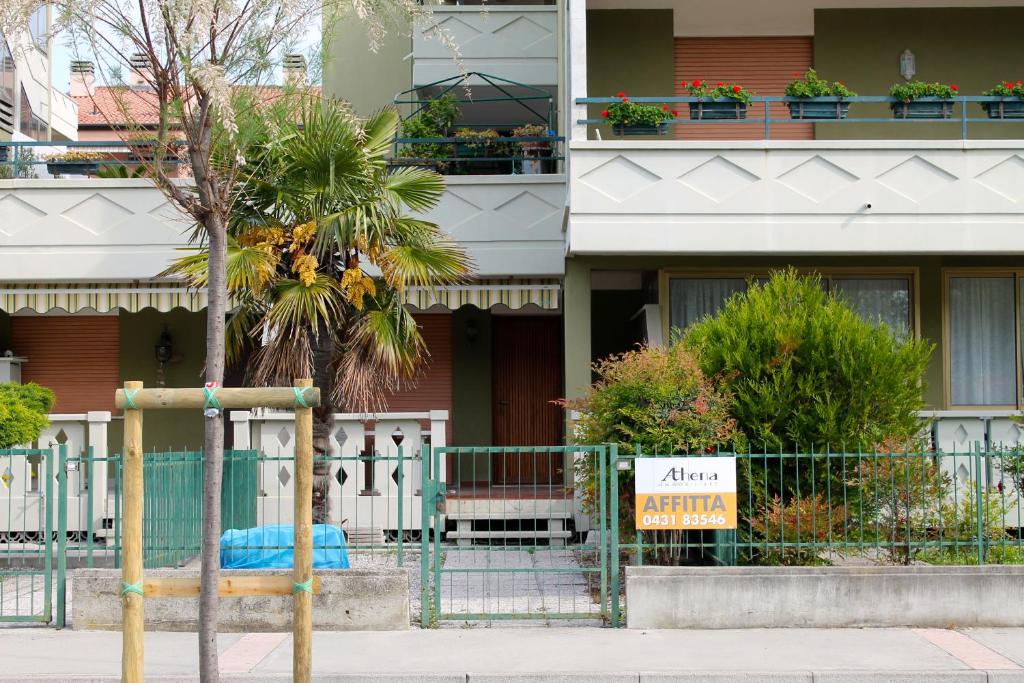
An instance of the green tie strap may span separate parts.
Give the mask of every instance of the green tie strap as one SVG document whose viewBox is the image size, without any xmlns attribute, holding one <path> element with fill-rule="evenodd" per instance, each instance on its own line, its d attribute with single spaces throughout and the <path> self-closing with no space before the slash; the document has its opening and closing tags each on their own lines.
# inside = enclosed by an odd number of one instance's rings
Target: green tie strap
<svg viewBox="0 0 1024 683">
<path fill-rule="evenodd" d="M 302 592 L 309 593 L 313 594 L 313 579 L 312 577 L 303 582 L 297 582 L 293 583 L 293 594 L 297 594 Z"/>
<path fill-rule="evenodd" d="M 220 402 L 216 397 L 217 387 L 204 387 L 203 389 L 205 397 L 204 409 L 215 408 L 213 409 L 222 410 L 222 406 Z"/>
<path fill-rule="evenodd" d="M 310 408 L 304 397 L 304 388 L 294 387 L 293 388 L 295 396 L 296 407 L 306 408 Z"/>
<path fill-rule="evenodd" d="M 130 584 L 124 581 L 121 582 L 121 596 L 123 597 L 130 593 L 133 593 L 144 597 L 143 583 L 141 580 L 138 582 Z"/>
<path fill-rule="evenodd" d="M 127 389 L 127 388 L 123 390 L 125 399 L 125 409 L 139 410 L 134 400 L 135 396 L 139 390 L 137 389 Z"/>
</svg>

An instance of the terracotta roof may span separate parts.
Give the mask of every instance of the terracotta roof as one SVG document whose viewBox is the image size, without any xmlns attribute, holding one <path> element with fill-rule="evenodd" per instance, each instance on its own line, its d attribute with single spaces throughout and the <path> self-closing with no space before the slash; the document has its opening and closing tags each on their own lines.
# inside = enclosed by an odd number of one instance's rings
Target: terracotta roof
<svg viewBox="0 0 1024 683">
<path fill-rule="evenodd" d="M 129 120 L 134 126 L 155 126 L 159 120 L 159 107 L 155 92 L 123 86 L 97 86 L 92 96 L 78 96 L 72 98 L 78 106 L 78 127 L 90 127 L 117 128 L 124 127 Z M 284 89 L 280 86 L 257 86 L 264 102 L 270 102 L 281 94 Z M 319 87 L 314 87 L 313 92 L 319 92 Z M 124 116 L 127 109 L 128 117 Z"/>
</svg>

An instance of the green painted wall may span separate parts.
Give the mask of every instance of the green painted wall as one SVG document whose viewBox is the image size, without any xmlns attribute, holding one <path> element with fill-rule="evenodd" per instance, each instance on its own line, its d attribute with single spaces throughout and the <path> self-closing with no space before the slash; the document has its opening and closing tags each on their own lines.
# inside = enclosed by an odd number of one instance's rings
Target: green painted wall
<svg viewBox="0 0 1024 683">
<path fill-rule="evenodd" d="M 492 343 L 491 313 L 467 305 L 452 313 L 453 377 L 453 445 L 471 446 L 492 443 Z M 490 480 L 489 457 L 483 456 L 474 459 L 459 458 L 459 480 Z"/>
<path fill-rule="evenodd" d="M 611 96 L 621 90 L 633 96 L 663 96 L 674 92 L 674 43 L 672 10 L 588 10 L 587 15 L 587 86 L 590 97 Z M 589 118 L 599 118 L 603 106 L 591 104 Z M 601 134 L 604 139 L 612 138 L 610 127 L 601 127 Z"/>
<path fill-rule="evenodd" d="M 565 289 L 566 330 L 566 373 L 569 396 L 579 395 L 578 387 L 589 380 L 590 334 L 584 338 L 579 329 L 590 329 L 590 297 L 580 290 L 589 286 L 590 269 L 625 270 L 657 270 L 663 268 L 689 268 L 702 270 L 728 268 L 748 269 L 755 271 L 792 265 L 802 269 L 823 268 L 916 268 L 918 272 L 918 322 L 921 336 L 934 342 L 936 347 L 926 374 L 926 399 L 931 408 L 944 408 L 943 385 L 943 370 L 942 317 L 943 313 L 942 268 L 996 267 L 1020 268 L 1019 257 L 933 257 L 911 256 L 855 257 L 803 257 L 770 259 L 754 257 L 709 257 L 699 256 L 653 257 L 596 257 L 567 260 L 573 266 L 567 273 Z M 616 324 L 615 320 L 603 315 L 592 324 Z M 575 309 L 586 308 L 585 314 Z"/>
<path fill-rule="evenodd" d="M 412 59 L 406 59 L 413 49 L 411 36 L 392 33 L 376 53 L 370 51 L 365 25 L 353 15 L 337 22 L 332 28 L 325 50 L 324 77 L 324 90 L 327 95 L 346 100 L 351 103 L 358 114 L 365 116 L 393 102 L 395 95 L 411 87 L 412 77 Z"/>
<path fill-rule="evenodd" d="M 176 309 L 168 313 L 161 313 L 150 308 L 137 313 L 120 313 L 119 320 L 121 347 L 121 381 L 139 380 L 149 387 L 156 387 L 158 366 L 154 356 L 154 347 L 166 323 L 172 339 L 175 359 L 165 367 L 166 387 L 194 387 L 202 385 L 205 356 L 206 317 L 204 312 L 194 313 Z M 203 417 L 200 410 L 187 411 L 147 411 L 144 420 L 144 445 L 145 449 L 200 448 L 203 440 Z M 112 424 L 111 432 L 121 431 L 121 422 Z"/>
<path fill-rule="evenodd" d="M 1020 26 L 1024 24 L 1024 7 L 993 7 L 985 8 L 817 9 L 815 13 L 814 65 L 824 77 L 843 81 L 860 95 L 887 95 L 892 84 L 905 81 L 899 73 L 899 56 L 908 48 L 915 54 L 917 63 L 916 79 L 958 84 L 963 95 L 977 95 L 1004 80 L 1022 78 L 1021 69 L 1024 65 L 1024 42 L 1020 36 Z M 896 126 L 911 125 L 915 139 L 960 137 L 959 124 L 822 124 L 817 126 L 817 136 L 822 139 L 899 138 Z M 969 125 L 970 138 L 1022 138 L 1024 133 L 1019 125 L 982 123 Z M 892 116 L 887 106 L 857 104 L 852 116 L 881 117 Z M 969 116 L 982 118 L 985 114 L 978 104 L 968 108 Z"/>
</svg>

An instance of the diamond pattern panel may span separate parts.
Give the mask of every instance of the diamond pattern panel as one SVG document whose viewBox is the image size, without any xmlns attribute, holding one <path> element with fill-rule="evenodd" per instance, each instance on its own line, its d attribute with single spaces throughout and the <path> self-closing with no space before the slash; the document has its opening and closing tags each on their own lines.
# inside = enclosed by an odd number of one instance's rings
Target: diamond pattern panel
<svg viewBox="0 0 1024 683">
<path fill-rule="evenodd" d="M 1013 201 L 1018 202 L 1024 201 L 1024 160 L 1018 155 L 1014 155 L 976 176 L 976 180 L 984 186 Z"/>
<path fill-rule="evenodd" d="M 554 212 L 560 209 L 530 192 L 524 191 L 495 209 L 514 223 L 520 229 L 528 229 L 533 227 L 550 216 Z"/>
<path fill-rule="evenodd" d="M 481 35 L 481 31 L 462 20 L 454 16 L 449 16 L 439 23 L 438 26 L 443 28 L 454 40 L 455 44 L 460 46 L 460 49 Z"/>
<path fill-rule="evenodd" d="M 501 38 L 518 47 L 524 51 L 543 40 L 551 36 L 551 31 L 525 16 L 519 16 L 512 21 L 493 31 L 493 35 Z"/>
<path fill-rule="evenodd" d="M 618 155 L 581 176 L 580 181 L 597 191 L 620 203 L 641 192 L 661 180 L 661 177 L 621 155 Z"/>
<path fill-rule="evenodd" d="M 777 181 L 815 202 L 821 202 L 858 180 L 857 176 L 818 155 L 815 155 L 779 176 Z"/>
<path fill-rule="evenodd" d="M 108 231 L 118 223 L 130 216 L 132 212 L 99 193 L 95 193 L 83 201 L 64 211 L 62 215 L 87 230 L 98 235 Z"/>
<path fill-rule="evenodd" d="M 910 200 L 918 203 L 924 199 L 940 191 L 958 178 L 954 175 L 919 156 L 915 155 L 909 159 L 886 171 L 877 177 L 878 182 Z"/>
<path fill-rule="evenodd" d="M 0 215 L 3 219 L 0 223 L 0 234 L 12 236 L 20 232 L 45 215 L 45 212 L 28 203 L 12 194 L 6 194 L 0 201 Z"/>
<path fill-rule="evenodd" d="M 753 183 L 759 181 L 759 177 L 734 163 L 720 156 L 716 156 L 677 178 L 682 184 L 711 199 L 716 202 L 720 202 L 735 194 Z"/>
</svg>

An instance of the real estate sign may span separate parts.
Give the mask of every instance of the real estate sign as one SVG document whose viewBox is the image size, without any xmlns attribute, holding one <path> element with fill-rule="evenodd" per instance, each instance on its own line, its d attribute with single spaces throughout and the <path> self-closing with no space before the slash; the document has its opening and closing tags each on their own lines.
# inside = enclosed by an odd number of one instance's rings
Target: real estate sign
<svg viewBox="0 0 1024 683">
<path fill-rule="evenodd" d="M 636 529 L 641 530 L 674 529 L 733 529 L 737 527 L 736 457 L 642 457 L 635 460 Z"/>
</svg>

